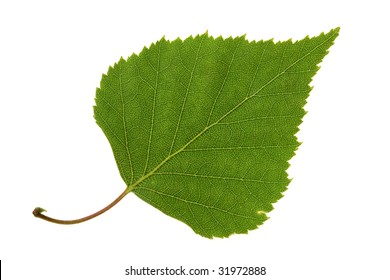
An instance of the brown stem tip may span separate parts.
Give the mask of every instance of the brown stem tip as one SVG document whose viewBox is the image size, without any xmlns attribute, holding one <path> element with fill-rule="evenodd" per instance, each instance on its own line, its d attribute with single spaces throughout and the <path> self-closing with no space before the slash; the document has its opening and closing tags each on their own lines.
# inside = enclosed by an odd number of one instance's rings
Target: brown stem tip
<svg viewBox="0 0 390 280">
<path fill-rule="evenodd" d="M 39 217 L 43 214 L 40 213 L 45 212 L 46 212 L 46 210 L 40 207 L 36 207 L 33 212 L 32 212 L 35 217 Z"/>
</svg>

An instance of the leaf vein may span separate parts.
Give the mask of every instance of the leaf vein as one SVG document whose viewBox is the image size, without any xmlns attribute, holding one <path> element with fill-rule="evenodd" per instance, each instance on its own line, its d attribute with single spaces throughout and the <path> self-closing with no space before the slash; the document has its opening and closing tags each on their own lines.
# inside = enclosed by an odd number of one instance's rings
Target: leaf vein
<svg viewBox="0 0 390 280">
<path fill-rule="evenodd" d="M 125 112 L 125 104 L 123 95 L 122 78 L 122 63 L 119 63 L 120 74 L 119 75 L 120 94 L 122 107 L 122 122 L 124 131 L 125 141 L 126 152 L 127 154 L 130 167 L 131 175 L 130 184 L 133 180 L 133 178 L 134 174 L 132 161 L 128 143 L 128 132 L 126 123 Z M 129 183 L 130 182 L 126 182 L 127 186 Z"/>
<path fill-rule="evenodd" d="M 245 215 L 226 210 L 226 209 L 221 208 L 211 205 L 209 205 L 202 203 L 189 200 L 173 195 L 162 192 L 143 186 L 139 186 L 138 189 L 141 190 L 141 189 L 149 191 L 159 195 L 164 196 L 181 201 L 182 202 L 199 206 L 209 209 L 213 209 L 233 216 L 254 220 L 258 220 L 254 217 Z M 262 211 L 263 215 L 264 214 L 266 213 Z M 139 194 L 139 192 L 136 193 Z"/>
<path fill-rule="evenodd" d="M 212 106 L 208 117 L 207 126 L 210 124 L 211 118 L 215 108 L 215 106 L 223 89 L 225 85 L 231 69 L 231 67 L 235 58 L 239 45 L 241 41 L 240 39 L 236 45 L 232 56 L 228 66 L 228 68 L 223 81 L 221 85 L 215 98 Z"/>
<path fill-rule="evenodd" d="M 277 184 L 282 183 L 286 183 L 282 181 L 268 181 L 256 179 L 250 179 L 235 177 L 231 177 L 215 176 L 209 175 L 193 174 L 189 173 L 173 172 L 156 172 L 153 174 L 158 175 L 167 175 L 182 176 L 186 176 L 202 178 L 216 179 L 223 180 L 231 180 L 243 182 L 247 182 L 264 183 L 273 183 Z"/>
<path fill-rule="evenodd" d="M 153 102 L 151 118 L 151 126 L 149 134 L 148 145 L 146 158 L 145 165 L 143 173 L 143 177 L 145 175 L 148 167 L 150 154 L 151 145 L 153 133 L 154 125 L 155 112 L 156 102 L 156 97 L 158 89 L 158 85 L 160 68 L 160 52 L 161 48 L 159 43 L 158 47 L 157 64 L 157 70 L 155 67 L 151 67 L 156 71 L 155 85 L 154 87 L 153 98 Z M 148 59 L 149 65 L 150 63 Z"/>
<path fill-rule="evenodd" d="M 194 72 L 196 68 L 197 63 L 199 58 L 200 49 L 202 45 L 204 38 L 203 36 L 202 38 L 197 49 L 196 55 L 193 67 L 192 68 L 189 81 L 187 85 L 186 90 L 185 96 L 182 104 L 179 117 L 177 122 L 175 131 L 171 145 L 169 153 L 169 155 L 171 155 L 176 141 L 177 135 L 182 118 L 182 117 L 187 100 L 190 91 L 190 87 L 194 76 Z"/>
<path fill-rule="evenodd" d="M 250 150 L 263 149 L 282 148 L 287 148 L 296 147 L 299 145 L 271 145 L 267 146 L 245 146 L 225 147 L 213 147 L 197 148 L 187 149 L 182 152 L 191 152 L 206 151 L 225 150 Z"/>
</svg>

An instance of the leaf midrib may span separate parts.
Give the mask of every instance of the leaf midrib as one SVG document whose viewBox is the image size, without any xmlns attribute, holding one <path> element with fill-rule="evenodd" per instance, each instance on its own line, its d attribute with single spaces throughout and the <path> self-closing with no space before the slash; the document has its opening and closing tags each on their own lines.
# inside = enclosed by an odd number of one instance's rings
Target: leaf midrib
<svg viewBox="0 0 390 280">
<path fill-rule="evenodd" d="M 317 49 L 332 39 L 335 35 L 328 38 L 319 44 L 307 53 L 292 63 L 281 72 L 276 75 L 252 94 L 247 96 L 239 103 L 231 109 L 216 121 L 213 123 L 207 126 L 190 140 L 179 149 L 175 152 L 169 155 L 154 168 L 150 172 L 145 175 L 140 177 L 137 181 L 132 184 L 128 186 L 126 190 L 128 193 L 132 191 L 140 184 L 156 173 L 162 166 L 174 157 L 179 154 L 184 150 L 192 143 L 195 141 L 210 129 L 228 116 L 252 98 L 256 96 L 267 87 L 284 74 L 291 68 L 305 58 L 311 54 Z M 267 95 L 263 96 L 266 97 Z"/>
</svg>

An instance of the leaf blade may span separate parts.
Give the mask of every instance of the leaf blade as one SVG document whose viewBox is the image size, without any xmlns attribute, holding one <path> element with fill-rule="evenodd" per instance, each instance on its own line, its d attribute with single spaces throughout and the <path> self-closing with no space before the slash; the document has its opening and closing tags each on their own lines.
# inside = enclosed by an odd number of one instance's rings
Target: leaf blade
<svg viewBox="0 0 390 280">
<path fill-rule="evenodd" d="M 267 219 L 266 213 L 273 209 L 272 204 L 279 199 L 290 181 L 287 176 L 288 160 L 293 156 L 298 145 L 295 135 L 305 113 L 303 107 L 311 89 L 309 84 L 324 56 L 338 34 L 338 28 L 327 33 L 293 43 L 289 41 L 275 43 L 271 41 L 249 42 L 243 37 L 223 39 L 219 37 L 215 39 L 206 34 L 170 42 L 163 39 L 125 61 L 121 59 L 102 79 L 101 88 L 97 90 L 95 117 L 111 144 L 122 178 L 137 196 L 169 215 L 186 223 L 197 233 L 207 237 L 226 237 L 233 233 L 244 233 L 259 226 Z M 121 103 L 113 92 L 119 88 Z M 121 79 L 123 73 L 130 83 L 124 83 Z M 122 126 L 117 125 L 122 111 Z M 120 68 L 119 83 L 116 72 Z M 134 155 L 134 167 L 130 156 Z M 128 158 L 124 155 L 124 145 Z"/>
</svg>

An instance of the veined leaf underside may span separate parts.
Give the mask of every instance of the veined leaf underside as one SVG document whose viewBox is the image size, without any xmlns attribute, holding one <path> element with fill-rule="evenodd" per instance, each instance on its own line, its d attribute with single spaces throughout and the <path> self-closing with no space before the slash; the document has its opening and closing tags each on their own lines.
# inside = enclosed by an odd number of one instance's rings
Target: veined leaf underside
<svg viewBox="0 0 390 280">
<path fill-rule="evenodd" d="M 187 223 L 197 232 L 206 236 L 226 236 L 234 232 L 245 232 L 256 227 L 268 218 L 264 214 L 272 209 L 272 204 L 278 200 L 289 182 L 286 171 L 289 160 L 298 146 L 295 135 L 304 113 L 302 107 L 311 89 L 308 84 L 318 68 L 318 64 L 337 35 L 337 29 L 326 34 L 292 43 L 291 41 L 275 43 L 271 41 L 247 42 L 244 37 L 223 39 L 210 37 L 206 34 L 192 38 L 170 42 L 164 39 L 126 60 L 122 59 L 108 72 L 109 81 L 102 80 L 101 89 L 104 93 L 97 92 L 96 119 L 111 142 L 120 172 L 129 189 L 144 200 L 166 213 Z M 113 122 L 98 112 L 100 99 L 122 119 L 124 134 L 118 133 L 111 129 Z M 250 158 L 250 165 L 242 169 L 232 168 L 232 161 L 241 161 L 245 158 Z M 103 95 L 115 96 L 118 86 L 120 90 L 120 104 L 112 104 Z M 242 223 L 235 217 L 242 217 L 254 221 L 242 229 Z M 133 172 L 132 151 L 136 154 L 137 162 Z M 226 137 L 227 141 L 220 141 L 217 136 Z M 253 136 L 248 144 L 243 138 Z M 127 110 L 140 113 L 126 115 Z M 223 169 L 216 167 L 217 163 L 222 163 Z M 134 145 L 145 146 L 146 151 L 142 152 L 142 148 Z M 276 138 L 270 142 L 269 134 Z M 209 222 L 200 221 L 207 216 Z M 134 136 L 140 132 L 143 138 Z M 126 82 L 132 85 L 132 89 L 128 88 Z M 227 218 L 231 224 L 223 223 Z M 121 79 L 124 74 L 129 80 Z M 122 156 L 125 149 L 127 157 Z M 119 68 L 119 74 L 113 74 Z M 225 157 L 227 164 L 221 161 Z M 245 204 L 251 205 L 247 210 Z M 218 233 L 205 234 L 214 231 Z"/>
<path fill-rule="evenodd" d="M 133 54 L 126 60 L 122 58 L 103 76 L 96 94 L 95 118 L 110 142 L 120 174 L 126 184 L 126 190 L 113 202 L 99 212 L 81 219 L 68 221 L 54 219 L 41 214 L 44 210 L 39 207 L 34 210 L 34 216 L 53 222 L 65 224 L 79 223 L 97 216 L 111 208 L 126 195 L 131 192 L 168 215 L 186 223 L 197 233 L 206 237 L 226 237 L 234 233 L 245 233 L 260 226 L 267 218 L 266 214 L 273 209 L 273 203 L 280 199 L 290 181 L 286 171 L 298 145 L 295 135 L 305 113 L 303 107 L 311 89 L 309 84 L 323 58 L 337 36 L 339 29 L 333 29 L 328 33 L 294 42 L 288 41 L 275 43 L 271 41 L 248 42 L 244 36 L 224 39 L 210 37 L 207 33 L 182 40 L 168 41 L 164 38 L 142 51 L 139 55 Z"/>
</svg>

